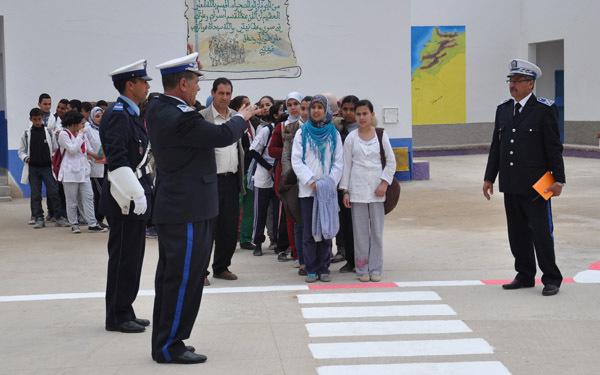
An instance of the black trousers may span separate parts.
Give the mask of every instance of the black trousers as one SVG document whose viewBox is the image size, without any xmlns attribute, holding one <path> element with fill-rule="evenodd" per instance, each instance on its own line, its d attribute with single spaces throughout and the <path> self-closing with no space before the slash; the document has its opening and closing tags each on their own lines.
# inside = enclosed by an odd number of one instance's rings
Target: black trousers
<svg viewBox="0 0 600 375">
<path fill-rule="evenodd" d="M 108 263 L 106 297 L 106 327 L 116 327 L 121 323 L 135 319 L 136 315 L 132 306 L 138 294 L 143 260 L 145 249 L 145 221 L 127 219 L 119 217 L 107 217 L 110 228 L 108 243 L 108 252 L 109 258 Z"/>
<path fill-rule="evenodd" d="M 542 281 L 545 285 L 549 284 L 560 286 L 563 278 L 559 269 L 556 264 L 555 259 L 551 205 L 550 200 L 546 201 L 538 195 L 534 196 L 517 194 L 509 194 L 505 193 L 504 198 L 509 240 L 511 251 L 515 259 L 515 269 L 519 280 L 526 283 L 533 283 L 536 272 L 536 256 L 540 268 L 543 274 Z"/>
<path fill-rule="evenodd" d="M 278 232 L 277 239 L 277 247 L 276 251 L 278 252 L 285 251 L 289 248 L 290 244 L 288 236 L 287 228 L 287 224 L 286 213 L 280 200 L 276 195 L 275 197 L 277 205 L 277 228 Z"/>
<path fill-rule="evenodd" d="M 330 273 L 329 269 L 331 257 L 332 239 L 324 239 L 319 242 L 315 242 L 312 232 L 312 217 L 314 197 L 306 197 L 304 198 L 299 198 L 300 207 L 302 219 L 303 233 L 302 249 L 307 273 L 312 274 L 328 274 Z"/>
<path fill-rule="evenodd" d="M 272 207 L 277 207 L 273 198 L 275 196 L 273 188 L 259 188 L 255 187 L 254 194 L 254 211 L 253 234 L 253 242 L 258 246 L 265 242 L 266 238 L 264 232 L 267 221 L 268 210 L 270 201 L 274 203 Z M 273 208 L 273 220 L 277 221 L 277 216 Z"/>
<path fill-rule="evenodd" d="M 185 351 L 183 340 L 189 338 L 200 306 L 204 284 L 204 277 L 210 259 L 214 219 L 185 224 L 156 224 L 159 247 L 159 257 L 155 279 L 155 292 L 152 340 L 152 358 L 159 362 L 170 362 L 173 356 L 177 356 Z"/>
<path fill-rule="evenodd" d="M 239 203 L 239 178 L 237 173 L 218 174 L 219 214 L 215 219 L 214 234 L 214 255 L 212 268 L 215 275 L 228 270 L 234 253 L 237 246 L 237 232 L 240 212 Z"/>
<path fill-rule="evenodd" d="M 339 214 L 340 226 L 340 230 L 336 238 L 336 239 L 341 235 L 343 239 L 342 243 L 343 245 L 343 254 L 345 259 L 350 266 L 355 267 L 354 250 L 354 242 L 352 221 L 351 208 L 346 208 L 343 204 L 343 191 L 338 190 L 338 201 L 340 209 Z"/>
<path fill-rule="evenodd" d="M 102 223 L 104 219 L 104 215 L 101 209 L 101 207 L 99 203 L 102 192 L 104 178 L 90 178 L 93 192 L 94 196 L 94 210 L 96 219 L 98 223 Z"/>
</svg>

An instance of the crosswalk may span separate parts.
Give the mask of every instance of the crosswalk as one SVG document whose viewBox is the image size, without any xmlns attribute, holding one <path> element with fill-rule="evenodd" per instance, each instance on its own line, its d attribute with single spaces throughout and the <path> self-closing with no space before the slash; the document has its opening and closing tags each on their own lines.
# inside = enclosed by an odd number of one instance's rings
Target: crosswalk
<svg viewBox="0 0 600 375">
<path fill-rule="evenodd" d="M 297 295 L 303 317 L 307 322 L 305 326 L 311 342 L 307 345 L 313 357 L 326 365 L 316 368 L 318 375 L 351 375 L 358 374 L 399 375 L 404 374 L 431 375 L 510 375 L 509 371 L 501 362 L 493 360 L 494 349 L 485 339 L 463 336 L 474 332 L 461 320 L 456 319 L 457 314 L 448 304 L 443 304 L 440 296 L 434 291 L 411 291 L 405 292 L 310 293 Z M 437 362 L 428 361 L 437 356 L 448 356 L 459 359 L 463 356 L 478 356 L 490 360 Z M 368 359 L 368 364 L 343 365 L 344 360 L 355 360 Z M 397 363 L 400 360 L 409 360 L 416 356 L 424 362 Z M 462 333 L 462 337 L 451 337 Z M 405 339 L 408 334 L 411 339 Z"/>
</svg>

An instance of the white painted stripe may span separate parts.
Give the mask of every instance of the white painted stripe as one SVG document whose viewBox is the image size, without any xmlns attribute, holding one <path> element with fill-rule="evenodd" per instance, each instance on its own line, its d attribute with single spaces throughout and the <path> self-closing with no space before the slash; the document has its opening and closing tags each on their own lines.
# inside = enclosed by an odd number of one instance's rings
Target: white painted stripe
<svg viewBox="0 0 600 375">
<path fill-rule="evenodd" d="M 600 283 L 600 270 L 587 270 L 585 271 L 580 272 L 574 277 L 574 281 L 578 283 Z"/>
<path fill-rule="evenodd" d="M 418 281 L 400 282 L 396 282 L 397 287 L 427 287 L 450 286 L 463 286 L 486 285 L 482 281 L 478 280 L 451 280 L 447 281 Z"/>
<path fill-rule="evenodd" d="M 459 355 L 492 354 L 494 349 L 484 340 L 477 337 L 472 339 L 429 340 L 386 341 L 368 342 L 317 343 L 308 345 L 315 359 L 352 358 L 391 357 L 427 356 L 446 355 Z"/>
<path fill-rule="evenodd" d="M 302 291 L 309 290 L 307 285 L 285 285 L 281 286 L 271 286 L 249 287 L 239 287 L 217 288 L 205 288 L 203 294 L 218 294 L 241 293 L 252 293 L 271 292 L 294 291 Z"/>
<path fill-rule="evenodd" d="M 341 307 L 321 307 L 301 308 L 304 319 L 344 318 L 377 317 L 404 316 L 425 316 L 448 315 L 456 315 L 456 312 L 449 306 L 442 303 L 437 305 L 401 305 L 379 306 L 363 306 Z"/>
<path fill-rule="evenodd" d="M 0 302 L 11 302 L 34 301 L 61 300 L 81 299 L 104 298 L 105 294 L 104 292 L 92 292 L 88 293 L 75 293 L 53 294 L 24 295 L 6 296 L 0 296 Z"/>
<path fill-rule="evenodd" d="M 300 304 L 315 304 L 338 303 L 352 303 L 375 302 L 391 302 L 414 301 L 437 301 L 441 300 L 440 296 L 437 293 L 429 291 L 416 291 L 412 292 L 383 292 L 361 293 L 348 293 L 314 294 L 298 294 L 298 300 Z"/>
<path fill-rule="evenodd" d="M 436 363 L 414 363 L 392 364 L 362 365 L 330 366 L 325 366 L 317 368 L 318 375 L 362 375 L 366 374 L 389 375 L 478 375 L 510 375 L 509 371 L 501 362 L 493 361 L 480 361 L 476 362 L 458 362 Z"/>
<path fill-rule="evenodd" d="M 372 322 L 346 322 L 324 323 L 309 323 L 305 325 L 310 337 L 361 336 L 397 335 L 402 334 L 435 334 L 458 333 L 467 333 L 472 331 L 463 321 L 457 320 L 426 320 L 424 321 L 394 321 Z"/>
<path fill-rule="evenodd" d="M 105 297 L 105 292 L 89 292 L 87 293 L 71 293 L 49 294 L 16 295 L 12 296 L 0 296 L 0 302 L 16 302 L 39 301 L 59 300 L 94 299 L 100 299 Z M 280 292 L 283 291 L 303 291 L 308 290 L 308 286 L 304 285 L 285 285 L 281 286 L 242 287 L 216 288 L 205 288 L 203 292 L 205 294 L 219 294 L 242 293 Z M 155 296 L 155 291 L 151 289 L 149 290 L 140 290 L 138 296 Z"/>
</svg>

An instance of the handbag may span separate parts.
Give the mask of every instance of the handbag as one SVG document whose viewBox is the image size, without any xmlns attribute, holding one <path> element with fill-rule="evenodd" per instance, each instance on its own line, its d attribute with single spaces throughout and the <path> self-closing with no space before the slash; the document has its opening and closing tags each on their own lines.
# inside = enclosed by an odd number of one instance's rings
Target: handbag
<svg viewBox="0 0 600 375">
<path fill-rule="evenodd" d="M 401 187 L 397 179 L 393 177 L 392 182 L 388 187 L 386 191 L 386 198 L 384 204 L 384 211 L 386 215 L 393 210 L 396 206 L 400 197 Z M 380 154 L 382 169 L 384 169 L 386 164 L 386 159 L 384 150 L 382 140 L 384 129 L 382 128 L 375 128 L 376 134 L 379 142 L 380 150 Z"/>
</svg>

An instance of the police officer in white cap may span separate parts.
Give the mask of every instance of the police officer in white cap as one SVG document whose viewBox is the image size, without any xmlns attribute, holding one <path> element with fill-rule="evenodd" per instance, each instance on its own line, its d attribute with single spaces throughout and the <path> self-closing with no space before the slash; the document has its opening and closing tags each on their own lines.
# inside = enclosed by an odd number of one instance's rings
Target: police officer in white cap
<svg viewBox="0 0 600 375">
<path fill-rule="evenodd" d="M 218 199 L 216 166 L 214 148 L 228 146 L 240 139 L 248 125 L 247 121 L 257 112 L 255 106 L 244 107 L 228 121 L 219 126 L 207 122 L 193 107 L 199 87 L 200 72 L 197 63 L 197 52 L 183 57 L 168 61 L 156 67 L 161 71 L 164 94 L 149 103 L 146 112 L 146 119 L 156 165 L 157 175 L 153 221 L 157 229 L 159 246 L 159 258 L 155 280 L 156 295 L 154 305 L 152 344 L 152 358 L 159 363 L 200 363 L 206 361 L 206 356 L 196 353 L 193 347 L 185 345 L 183 341 L 189 337 L 200 306 L 205 276 L 211 253 L 213 230 L 213 219 L 218 215 Z M 239 199 L 237 195 L 230 199 Z"/>
<path fill-rule="evenodd" d="M 565 180 L 565 173 L 558 124 L 558 111 L 552 100 L 537 98 L 533 93 L 535 80 L 541 77 L 542 73 L 539 67 L 532 63 L 521 59 L 513 59 L 509 65 L 508 83 L 512 98 L 499 105 L 496 111 L 494 131 L 484 178 L 483 193 L 488 201 L 493 193 L 493 183 L 499 173 L 499 190 L 504 193 L 504 200 L 511 251 L 515 259 L 516 276 L 512 282 L 502 285 L 504 289 L 510 290 L 533 287 L 535 283 L 536 265 L 536 255 L 542 274 L 543 296 L 557 295 L 563 278 L 555 260 L 551 206 L 550 200 L 546 201 L 532 188 L 533 184 L 549 170 L 557 181 L 547 189 L 556 197 L 560 196 Z"/>
<path fill-rule="evenodd" d="M 151 322 L 137 317 L 132 306 L 138 292 L 145 247 L 145 228 L 150 210 L 151 181 L 148 175 L 147 162 L 149 147 L 148 137 L 140 113 L 139 104 L 144 101 L 148 93 L 150 77 L 146 74 L 146 60 L 139 61 L 117 69 L 110 74 L 114 85 L 120 95 L 114 104 L 107 109 L 102 119 L 100 127 L 100 136 L 107 162 L 108 174 L 102 192 L 101 207 L 107 218 L 110 228 L 108 243 L 108 252 L 109 256 L 107 277 L 105 330 L 129 333 L 143 332 Z"/>
</svg>

